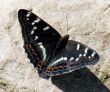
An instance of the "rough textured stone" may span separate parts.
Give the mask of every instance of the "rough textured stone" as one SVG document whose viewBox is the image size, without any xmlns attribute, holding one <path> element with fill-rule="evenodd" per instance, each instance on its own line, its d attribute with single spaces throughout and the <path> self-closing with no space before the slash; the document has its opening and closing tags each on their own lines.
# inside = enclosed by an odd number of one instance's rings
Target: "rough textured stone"
<svg viewBox="0 0 110 92">
<path fill-rule="evenodd" d="M 0 0 L 0 15 L 1 13 L 0 20 L 0 92 L 110 92 L 110 0 L 55 0 Z M 23 41 L 21 33 L 21 28 L 18 21 L 17 14 L 19 9 L 26 9 L 31 10 L 36 14 L 47 22 L 51 25 L 63 35 L 68 34 L 70 34 L 70 39 L 72 39 L 80 42 L 87 45 L 92 48 L 98 52 L 101 58 L 99 62 L 96 65 L 81 69 L 66 75 L 59 76 L 50 78 L 49 80 L 44 79 L 39 77 L 37 73 L 37 70 L 34 69 L 33 65 L 29 63 L 29 59 L 27 57 L 23 48 Z"/>
</svg>

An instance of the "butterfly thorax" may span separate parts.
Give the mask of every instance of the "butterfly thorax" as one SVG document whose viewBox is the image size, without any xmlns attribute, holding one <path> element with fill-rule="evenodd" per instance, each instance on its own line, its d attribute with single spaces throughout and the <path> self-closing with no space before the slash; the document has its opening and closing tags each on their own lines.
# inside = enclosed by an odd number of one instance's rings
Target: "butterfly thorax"
<svg viewBox="0 0 110 92">
<path fill-rule="evenodd" d="M 65 36 L 60 38 L 57 44 L 55 49 L 54 49 L 52 57 L 53 57 L 66 47 L 67 43 L 68 43 L 69 35 L 65 35 Z"/>
<path fill-rule="evenodd" d="M 64 48 L 67 44 L 69 37 L 69 35 L 67 35 L 65 36 L 60 38 L 56 46 L 55 50 L 60 50 Z"/>
</svg>

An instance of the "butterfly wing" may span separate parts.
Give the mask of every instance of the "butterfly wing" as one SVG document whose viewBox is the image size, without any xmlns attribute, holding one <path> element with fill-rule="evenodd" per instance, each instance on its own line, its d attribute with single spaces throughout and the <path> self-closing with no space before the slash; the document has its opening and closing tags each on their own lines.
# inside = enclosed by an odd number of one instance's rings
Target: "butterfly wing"
<svg viewBox="0 0 110 92">
<path fill-rule="evenodd" d="M 22 36 L 24 40 L 24 47 L 27 54 L 29 58 L 31 63 L 33 63 L 33 64 L 36 68 L 40 68 L 40 69 L 42 68 L 45 61 L 51 53 L 61 36 L 56 30 L 40 18 L 36 15 L 29 11 L 22 9 L 21 10 L 20 9 L 18 13 L 18 17 L 22 30 Z"/>
<path fill-rule="evenodd" d="M 49 76 L 54 76 L 63 74 L 71 72 L 86 66 L 89 65 L 95 64 L 95 63 L 99 61 L 99 56 L 95 51 L 88 47 L 83 44 L 82 44 L 78 42 L 69 40 L 66 47 L 60 52 L 59 53 L 54 59 L 53 58 L 49 65 L 46 71 L 46 74 Z"/>
</svg>

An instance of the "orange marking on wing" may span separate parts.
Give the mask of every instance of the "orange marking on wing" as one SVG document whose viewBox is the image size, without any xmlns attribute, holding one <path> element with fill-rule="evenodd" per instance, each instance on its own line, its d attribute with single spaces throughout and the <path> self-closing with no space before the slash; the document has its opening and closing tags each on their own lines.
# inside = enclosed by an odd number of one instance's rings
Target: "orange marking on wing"
<svg viewBox="0 0 110 92">
<path fill-rule="evenodd" d="M 59 66 L 59 68 L 63 68 L 63 66 Z"/>
<path fill-rule="evenodd" d="M 34 49 L 30 49 L 33 51 L 34 52 Z M 34 54 L 35 54 L 36 53 L 34 53 Z"/>
<path fill-rule="evenodd" d="M 65 65 L 64 68 L 67 68 L 67 65 Z"/>
<path fill-rule="evenodd" d="M 52 72 L 54 69 L 55 68 L 51 68 Z"/>
<path fill-rule="evenodd" d="M 41 65 L 43 65 L 43 63 L 41 62 L 38 63 Z"/>
<path fill-rule="evenodd" d="M 37 56 L 36 52 L 35 55 L 36 56 Z"/>
<path fill-rule="evenodd" d="M 30 45 L 29 45 L 28 44 L 29 48 L 33 47 Z"/>
<path fill-rule="evenodd" d="M 54 67 L 54 70 L 58 68 L 56 67 Z"/>
<path fill-rule="evenodd" d="M 64 68 L 62 67 L 67 68 L 67 65 L 63 66 L 60 66 L 52 68 L 49 68 L 45 71 L 48 72 L 52 71 L 58 68 Z"/>
<path fill-rule="evenodd" d="M 43 66 L 43 62 L 41 61 L 40 60 L 37 54 L 34 50 L 31 45 L 28 45 L 28 46 L 32 51 L 35 56 L 36 56 L 36 60 L 37 59 L 39 64 L 37 65 L 41 68 Z"/>
<path fill-rule="evenodd" d="M 51 68 L 48 68 L 46 71 L 46 72 L 50 72 Z"/>
<path fill-rule="evenodd" d="M 37 65 L 41 68 L 42 66 L 41 65 Z"/>
<path fill-rule="evenodd" d="M 40 59 L 37 57 L 39 56 L 36 57 L 39 62 L 40 62 Z"/>
</svg>

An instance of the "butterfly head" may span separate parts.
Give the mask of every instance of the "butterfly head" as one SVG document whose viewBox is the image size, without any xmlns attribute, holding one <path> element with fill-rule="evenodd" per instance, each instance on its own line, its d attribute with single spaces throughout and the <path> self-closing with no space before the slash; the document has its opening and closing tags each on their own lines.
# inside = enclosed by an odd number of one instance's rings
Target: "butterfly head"
<svg viewBox="0 0 110 92">
<path fill-rule="evenodd" d="M 62 38 L 66 40 L 67 39 L 68 40 L 69 39 L 69 35 L 66 35 Z"/>
</svg>

